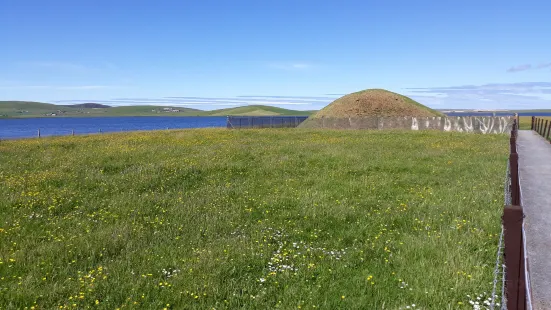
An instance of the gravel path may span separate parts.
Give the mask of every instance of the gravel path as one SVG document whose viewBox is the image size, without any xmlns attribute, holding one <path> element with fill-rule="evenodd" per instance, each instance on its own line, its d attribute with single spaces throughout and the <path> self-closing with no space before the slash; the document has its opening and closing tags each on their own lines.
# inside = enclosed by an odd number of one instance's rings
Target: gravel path
<svg viewBox="0 0 551 310">
<path fill-rule="evenodd" d="M 551 310 L 551 145 L 535 132 L 528 130 L 519 130 L 517 139 L 519 159 L 519 169 L 522 203 L 526 215 L 525 224 L 527 246 L 530 274 L 530 282 L 532 287 L 533 309 L 538 310 Z"/>
</svg>

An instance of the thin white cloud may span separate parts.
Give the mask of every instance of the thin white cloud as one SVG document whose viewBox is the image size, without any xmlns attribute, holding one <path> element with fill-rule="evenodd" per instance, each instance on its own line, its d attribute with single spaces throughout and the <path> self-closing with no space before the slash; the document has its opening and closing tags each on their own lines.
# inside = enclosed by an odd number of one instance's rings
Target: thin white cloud
<svg viewBox="0 0 551 310">
<path fill-rule="evenodd" d="M 508 83 L 476 85 L 469 85 L 445 87 L 412 88 L 406 89 L 410 94 L 410 97 L 420 102 L 429 106 L 442 106 L 445 108 L 472 108 L 495 109 L 535 108 L 548 108 L 551 104 L 551 82 L 521 82 L 519 83 Z"/>
<path fill-rule="evenodd" d="M 507 72 L 511 73 L 522 72 L 522 71 L 535 70 L 549 68 L 551 68 L 551 62 L 547 63 L 542 63 L 537 65 L 527 64 L 519 65 L 511 67 L 508 70 L 507 68 Z"/>
<path fill-rule="evenodd" d="M 76 63 L 60 61 L 30 61 L 26 62 L 19 63 L 19 65 L 28 68 L 35 70 L 41 70 L 58 72 L 71 73 L 77 73 L 77 74 L 107 71 L 116 71 L 120 68 L 115 64 L 108 62 L 101 63 L 90 66 Z"/>
<path fill-rule="evenodd" d="M 118 87 L 103 85 L 88 85 L 66 86 L 62 86 L 42 85 L 11 85 L 7 86 L 0 86 L 0 89 L 38 89 L 61 90 L 95 90 L 113 88 L 118 88 Z"/>
<path fill-rule="evenodd" d="M 329 103 L 332 100 L 307 100 L 303 98 L 249 98 L 245 97 L 231 98 L 220 98 L 198 97 L 167 97 L 163 98 L 117 98 L 108 100 L 110 103 L 127 104 L 142 104 L 146 105 L 151 104 L 178 104 L 211 105 L 220 104 L 243 105 L 311 105 L 320 103 L 325 104 Z"/>
<path fill-rule="evenodd" d="M 270 63 L 268 66 L 275 69 L 286 70 L 298 70 L 296 71 L 311 69 L 315 66 L 313 65 L 308 63 L 300 62 L 290 62 L 286 63 Z"/>
<path fill-rule="evenodd" d="M 227 98 L 191 97 L 175 97 L 153 98 L 118 98 L 106 100 L 63 100 L 51 102 L 61 104 L 71 104 L 85 102 L 92 102 L 105 104 L 113 106 L 147 105 L 170 106 L 176 106 L 180 107 L 191 106 L 207 107 L 212 106 L 241 106 L 262 105 L 277 106 L 281 107 L 288 106 L 292 106 L 304 109 L 313 109 L 329 104 L 330 100 L 323 102 L 316 100 L 311 102 L 302 98 L 295 98 L 296 101 L 291 100 L 292 97 L 277 98 L 277 96 L 267 97 L 259 97 L 254 98 L 242 97 Z"/>
<path fill-rule="evenodd" d="M 55 87 L 56 89 L 63 90 L 94 90 L 101 89 L 116 88 L 112 86 L 100 85 L 83 85 L 81 86 L 65 86 Z"/>
<path fill-rule="evenodd" d="M 34 62 L 28 62 L 22 63 L 22 65 L 30 67 L 47 69 L 67 71 L 78 72 L 86 72 L 91 69 L 83 65 L 67 62 L 60 62 L 40 61 L 36 61 Z"/>
</svg>

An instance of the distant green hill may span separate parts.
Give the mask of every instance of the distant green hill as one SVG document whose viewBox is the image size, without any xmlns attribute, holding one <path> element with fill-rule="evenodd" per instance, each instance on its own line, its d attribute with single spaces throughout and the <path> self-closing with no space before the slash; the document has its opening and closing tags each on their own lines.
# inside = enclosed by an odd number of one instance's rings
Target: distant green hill
<svg viewBox="0 0 551 310">
<path fill-rule="evenodd" d="M 270 106 L 260 105 L 250 105 L 247 106 L 209 111 L 207 113 L 212 116 L 225 116 L 229 115 L 240 116 L 288 116 L 309 115 L 314 111 L 304 111 L 292 110 Z"/>
<path fill-rule="evenodd" d="M 66 107 L 83 108 L 109 108 L 112 106 L 102 104 L 94 103 L 82 103 L 80 104 L 69 105 L 65 105 Z"/>
<path fill-rule="evenodd" d="M 208 111 L 190 108 L 146 105 L 113 107 L 92 103 L 73 105 L 59 105 L 37 102 L 15 101 L 0 101 L 0 117 L 7 118 L 57 117 L 87 117 L 110 116 L 225 116 L 232 115 L 255 116 L 275 116 L 280 115 L 284 116 L 311 115 L 315 111 L 299 111 L 261 105 L 254 105 L 223 109 Z"/>
</svg>

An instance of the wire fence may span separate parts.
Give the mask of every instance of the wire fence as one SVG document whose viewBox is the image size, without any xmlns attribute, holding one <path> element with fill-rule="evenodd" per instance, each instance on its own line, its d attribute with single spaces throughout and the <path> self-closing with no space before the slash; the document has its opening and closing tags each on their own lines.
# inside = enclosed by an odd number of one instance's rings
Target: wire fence
<svg viewBox="0 0 551 310">
<path fill-rule="evenodd" d="M 227 116 L 227 128 L 230 129 L 257 128 L 293 128 L 299 125 L 309 117 L 307 116 Z"/>
<path fill-rule="evenodd" d="M 504 248 L 503 235 L 504 237 L 504 229 L 502 224 L 497 250 L 493 278 L 493 285 L 489 309 L 496 309 L 507 310 L 505 288 L 505 266 L 503 258 Z M 507 161 L 506 171 L 504 183 L 504 206 L 511 205 L 512 201 L 512 197 L 510 189 L 511 183 L 511 177 L 509 167 L 509 161 Z"/>
<path fill-rule="evenodd" d="M 521 195 L 519 171 L 519 155 L 517 151 L 518 121 L 515 119 L 510 138 L 510 151 L 509 158 L 504 186 L 504 205 L 502 220 L 502 231 L 496 257 L 496 264 L 494 270 L 494 285 L 490 309 L 495 309 L 498 305 L 498 297 L 496 292 L 499 291 L 499 281 L 501 277 L 501 300 L 500 309 L 519 310 L 532 310 L 527 254 L 526 249 L 526 238 L 524 228 L 524 221 L 525 215 L 523 209 Z M 501 273 L 499 267 L 501 263 Z"/>
</svg>

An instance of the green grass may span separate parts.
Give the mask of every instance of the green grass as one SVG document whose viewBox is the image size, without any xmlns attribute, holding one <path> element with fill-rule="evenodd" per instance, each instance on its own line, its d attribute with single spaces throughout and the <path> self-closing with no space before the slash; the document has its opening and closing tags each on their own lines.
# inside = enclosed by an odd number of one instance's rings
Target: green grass
<svg viewBox="0 0 551 310">
<path fill-rule="evenodd" d="M 302 111 L 279 108 L 270 106 L 254 105 L 208 111 L 189 108 L 146 105 L 130 106 L 124 106 L 105 108 L 89 108 L 65 106 L 36 102 L 10 101 L 0 101 L 0 117 L 5 118 L 23 118 L 46 117 L 87 117 L 110 116 L 216 116 L 239 115 L 262 116 L 280 115 L 285 116 L 310 115 L 315 111 Z M 171 108 L 180 110 L 180 112 L 164 112 L 162 108 Z M 46 116 L 51 113 L 56 113 L 56 116 Z M 63 111 L 61 114 L 59 110 Z"/>
<path fill-rule="evenodd" d="M 519 119 L 519 129 L 524 130 L 530 130 L 531 128 L 531 124 L 532 120 L 530 119 L 533 117 L 529 116 L 520 116 Z M 539 116 L 536 117 L 539 119 L 543 119 L 545 123 L 546 120 L 551 121 L 551 117 Z"/>
<path fill-rule="evenodd" d="M 490 293 L 503 204 L 503 185 L 508 147 L 508 135 L 484 135 L 423 131 L 323 131 L 290 129 L 233 131 L 220 129 L 143 132 L 3 141 L 0 145 L 0 303 L 0 309 L 52 308 L 151 309 L 287 309 L 298 308 L 345 309 L 402 309 L 415 303 L 417 309 L 468 309 L 468 295 Z"/>
</svg>

